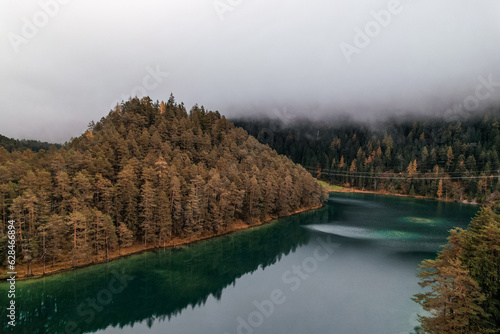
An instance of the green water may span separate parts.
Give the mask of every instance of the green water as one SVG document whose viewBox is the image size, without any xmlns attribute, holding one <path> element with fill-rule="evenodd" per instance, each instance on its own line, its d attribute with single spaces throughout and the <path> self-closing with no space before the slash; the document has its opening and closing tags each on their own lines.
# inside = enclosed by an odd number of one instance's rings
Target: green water
<svg viewBox="0 0 500 334">
<path fill-rule="evenodd" d="M 466 227 L 478 207 L 453 203 L 363 194 L 335 194 L 324 208 L 279 220 L 275 223 L 189 246 L 183 249 L 144 253 L 115 261 L 41 279 L 17 282 L 17 327 L 8 326 L 4 305 L 7 305 L 6 283 L 0 284 L 0 304 L 2 308 L 2 332 L 9 333 L 235 333 L 303 334 L 308 333 L 410 333 L 417 324 L 415 314 L 421 310 L 409 298 L 419 290 L 415 274 L 419 261 L 432 256 L 446 240 L 447 231 L 454 226 Z"/>
</svg>

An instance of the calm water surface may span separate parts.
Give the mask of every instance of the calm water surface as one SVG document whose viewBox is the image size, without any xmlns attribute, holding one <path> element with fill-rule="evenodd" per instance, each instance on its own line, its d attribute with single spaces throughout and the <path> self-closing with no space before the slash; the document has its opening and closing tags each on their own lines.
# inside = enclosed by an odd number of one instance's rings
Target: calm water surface
<svg viewBox="0 0 500 334">
<path fill-rule="evenodd" d="M 409 298 L 420 290 L 415 274 L 420 260 L 433 257 L 441 244 L 445 243 L 448 230 L 455 226 L 465 227 L 478 208 L 474 206 L 369 194 L 334 194 L 323 209 L 282 219 L 272 224 L 193 245 L 179 250 L 165 250 L 140 254 L 108 263 L 36 280 L 18 282 L 16 300 L 18 319 L 16 328 L 7 327 L 4 314 L 1 328 L 8 333 L 197 333 L 268 333 L 272 334 L 353 333 L 410 333 L 417 324 L 416 315 L 421 309 Z M 0 303 L 6 305 L 6 286 L 4 282 L 0 287 Z"/>
</svg>

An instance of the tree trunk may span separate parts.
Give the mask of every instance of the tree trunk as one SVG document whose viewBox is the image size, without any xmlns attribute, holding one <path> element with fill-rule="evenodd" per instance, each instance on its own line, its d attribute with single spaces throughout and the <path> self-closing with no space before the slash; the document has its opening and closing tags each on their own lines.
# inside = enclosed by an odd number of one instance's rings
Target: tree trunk
<svg viewBox="0 0 500 334">
<path fill-rule="evenodd" d="M 42 232 L 43 234 L 43 257 L 42 255 L 43 259 L 43 276 L 45 276 L 45 258 L 46 254 L 45 239 L 45 229 L 44 227 Z"/>
<path fill-rule="evenodd" d="M 109 253 L 108 245 L 109 247 L 108 242 L 108 238 L 107 231 L 105 236 L 106 250 L 106 263 L 108 260 L 108 251 Z"/>
<path fill-rule="evenodd" d="M 74 268 L 75 265 L 75 261 L 76 245 L 76 222 L 72 222 L 74 223 L 74 246 L 72 260 L 72 264 Z"/>
</svg>

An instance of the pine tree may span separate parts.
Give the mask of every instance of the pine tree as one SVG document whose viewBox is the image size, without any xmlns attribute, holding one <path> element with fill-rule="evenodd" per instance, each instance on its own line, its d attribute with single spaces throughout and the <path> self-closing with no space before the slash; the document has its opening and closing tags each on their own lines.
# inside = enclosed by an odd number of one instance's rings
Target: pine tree
<svg viewBox="0 0 500 334">
<path fill-rule="evenodd" d="M 487 297 L 482 306 L 492 319 L 483 319 L 483 322 L 490 323 L 492 327 L 500 325 L 500 283 L 499 279 L 500 257 L 500 218 L 489 208 L 483 207 L 477 215 L 472 219 L 467 232 L 464 237 L 464 247 L 465 251 L 463 256 L 464 262 L 470 270 L 472 278 L 476 281 L 484 294 Z"/>
<path fill-rule="evenodd" d="M 141 225 L 143 233 L 144 246 L 147 246 L 148 242 L 155 241 L 157 236 L 157 230 L 155 225 L 155 221 L 154 214 L 156 206 L 155 197 L 155 191 L 152 182 L 146 181 L 143 185 L 141 191 L 142 199 L 141 203 L 142 211 L 142 216 L 143 220 Z"/>
<path fill-rule="evenodd" d="M 134 240 L 133 232 L 132 231 L 128 229 L 127 225 L 125 223 L 121 222 L 118 227 L 119 245 L 119 250 L 124 247 L 128 247 L 132 245 Z"/>
<path fill-rule="evenodd" d="M 182 230 L 182 222 L 183 210 L 180 179 L 175 175 L 171 178 L 170 195 L 170 201 L 171 205 L 170 206 L 172 213 L 172 222 L 173 226 L 172 228 L 175 234 L 179 235 Z"/>
<path fill-rule="evenodd" d="M 275 175 L 268 175 L 266 181 L 265 188 L 265 192 L 263 197 L 264 199 L 264 206 L 263 211 L 264 215 L 272 215 L 276 214 L 276 203 L 278 199 L 277 195 L 278 197 L 277 190 L 274 185 L 275 184 L 277 183 Z"/>
<path fill-rule="evenodd" d="M 345 164 L 344 160 L 344 156 L 341 156 L 340 163 L 339 162 L 339 167 L 340 169 L 344 168 Z"/>
<path fill-rule="evenodd" d="M 116 249 L 118 246 L 118 238 L 116 232 L 116 228 L 111 217 L 109 215 L 105 214 L 103 216 L 103 225 L 104 236 L 105 252 L 106 260 L 108 260 L 110 251 Z"/>
<path fill-rule="evenodd" d="M 95 184 L 95 199 L 97 208 L 106 214 L 111 215 L 113 208 L 113 198 L 115 194 L 115 190 L 110 180 L 104 177 L 100 173 L 95 176 L 96 181 Z"/>
<path fill-rule="evenodd" d="M 449 167 L 450 167 L 453 162 L 454 158 L 453 150 L 451 146 L 449 146 L 447 150 L 446 156 L 447 158 L 446 166 Z"/>
<path fill-rule="evenodd" d="M 160 190 L 156 197 L 156 222 L 158 233 L 158 246 L 163 245 L 164 247 L 166 242 L 172 239 L 172 218 L 171 214 L 170 201 L 165 191 Z"/>
<path fill-rule="evenodd" d="M 477 283 L 472 279 L 468 270 L 463 267 L 460 257 L 463 252 L 461 230 L 452 230 L 448 243 L 444 250 L 440 252 L 436 260 L 425 260 L 420 267 L 424 270 L 417 275 L 422 278 L 421 286 L 431 288 L 430 292 L 415 295 L 413 300 L 421 304 L 425 311 L 430 312 L 430 316 L 418 316 L 424 330 L 430 333 L 487 333 L 486 329 L 478 322 L 485 313 L 480 305 L 485 299 Z"/>
<path fill-rule="evenodd" d="M 52 214 L 49 218 L 47 224 L 47 234 L 46 257 L 50 257 L 52 260 L 52 265 L 54 265 L 55 261 L 62 259 L 65 252 L 65 250 L 69 248 L 68 244 L 70 239 L 69 229 L 64 221 L 63 217 L 56 214 Z"/>
<path fill-rule="evenodd" d="M 132 164 L 127 164 L 124 168 L 118 175 L 117 188 L 118 188 L 117 205 L 120 209 L 119 216 L 129 229 L 135 233 L 138 231 L 137 220 L 138 216 L 137 211 L 137 199 L 139 192 L 137 185 L 138 182 L 136 173 Z"/>
<path fill-rule="evenodd" d="M 66 213 L 70 210 L 70 206 L 71 190 L 70 178 L 67 172 L 63 171 L 59 171 L 56 175 L 55 182 L 56 180 L 56 186 L 54 192 L 58 205 L 58 212 L 62 214 Z"/>
<path fill-rule="evenodd" d="M 443 181 L 444 180 L 440 179 L 438 185 L 437 193 L 436 193 L 439 199 L 440 198 L 441 198 L 443 194 Z"/>
<path fill-rule="evenodd" d="M 71 251 L 73 268 L 76 264 L 76 261 L 80 258 L 85 256 L 87 251 L 84 237 L 82 237 L 82 233 L 85 229 L 85 226 L 87 222 L 86 216 L 82 213 L 78 211 L 74 211 L 68 215 L 68 219 L 67 224 L 71 228 L 72 232 L 72 249 Z"/>
<path fill-rule="evenodd" d="M 246 197 L 247 213 L 247 222 L 251 222 L 257 217 L 259 217 L 259 206 L 261 198 L 261 191 L 258 180 L 255 175 L 247 181 Z"/>
<path fill-rule="evenodd" d="M 220 178 L 220 174 L 216 171 L 211 171 L 212 175 L 206 184 L 204 192 L 206 194 L 207 204 L 207 213 L 206 218 L 207 222 L 206 226 L 209 231 L 217 233 L 219 232 L 219 229 L 223 227 L 223 212 L 221 206 L 221 199 L 223 187 L 222 186 L 222 182 Z"/>
<path fill-rule="evenodd" d="M 191 182 L 190 189 L 188 197 L 186 215 L 186 221 L 183 228 L 183 232 L 189 235 L 198 235 L 202 231 L 203 227 L 202 222 L 204 219 L 205 214 L 204 205 L 204 196 L 203 189 L 204 187 L 203 180 L 199 174 Z"/>
<path fill-rule="evenodd" d="M 290 175 L 286 175 L 279 189 L 278 202 L 278 215 L 283 216 L 287 215 L 292 212 L 293 208 L 292 204 L 293 190 L 293 183 L 292 179 Z"/>
</svg>

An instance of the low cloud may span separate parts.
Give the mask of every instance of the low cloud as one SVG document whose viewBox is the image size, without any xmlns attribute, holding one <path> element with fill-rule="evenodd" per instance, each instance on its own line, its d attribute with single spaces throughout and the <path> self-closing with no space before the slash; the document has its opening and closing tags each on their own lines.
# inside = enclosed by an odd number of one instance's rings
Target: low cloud
<svg viewBox="0 0 500 334">
<path fill-rule="evenodd" d="M 231 117 L 257 112 L 278 113 L 319 118 L 342 113 L 363 119 L 396 113 L 427 113 L 444 112 L 474 95 L 481 76 L 500 83 L 500 20 L 500 2 L 492 0 L 477 3 L 469 1 L 431 1 L 363 0 L 352 3 L 341 1 L 274 1 L 198 0 L 187 2 L 136 2 L 127 0 L 114 3 L 96 1 L 43 0 L 29 3 L 7 0 L 0 5 L 1 39 L 0 67 L 2 72 L 0 106 L 0 133 L 14 138 L 32 138 L 60 142 L 80 134 L 91 120 L 98 120 L 109 112 L 111 104 L 132 93 L 133 87 L 142 87 L 147 67 L 170 73 L 153 89 L 145 90 L 154 99 L 167 99 L 171 92 L 188 106 L 198 103 Z M 15 34 L 23 38 L 29 24 L 33 24 L 38 31 L 24 43 L 13 46 L 11 37 Z M 482 99 L 475 110 L 500 102 L 500 89 L 495 89 L 487 99 Z M 350 45 L 359 50 L 346 57 L 345 45 Z M 40 20 L 45 11 L 48 21 Z"/>
</svg>

